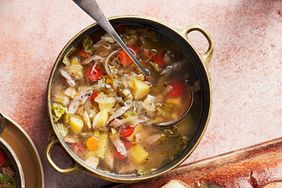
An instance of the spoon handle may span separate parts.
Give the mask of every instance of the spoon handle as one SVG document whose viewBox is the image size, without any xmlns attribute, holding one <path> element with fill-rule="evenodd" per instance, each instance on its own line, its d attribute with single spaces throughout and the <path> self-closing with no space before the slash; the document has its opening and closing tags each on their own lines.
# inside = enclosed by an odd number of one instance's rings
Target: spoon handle
<svg viewBox="0 0 282 188">
<path fill-rule="evenodd" d="M 149 76 L 150 74 L 149 70 L 145 69 L 140 63 L 137 59 L 129 49 L 117 33 L 105 16 L 99 6 L 96 0 L 72 0 L 83 10 L 99 24 L 105 31 L 113 37 L 126 53 L 130 56 L 134 63 L 135 63 L 145 76 Z"/>
</svg>

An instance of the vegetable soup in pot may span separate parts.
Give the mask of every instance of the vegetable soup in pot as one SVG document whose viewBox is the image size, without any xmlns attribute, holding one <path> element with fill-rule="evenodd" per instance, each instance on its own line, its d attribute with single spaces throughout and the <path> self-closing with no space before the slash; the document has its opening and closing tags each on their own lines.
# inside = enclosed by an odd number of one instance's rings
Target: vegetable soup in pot
<svg viewBox="0 0 282 188">
<path fill-rule="evenodd" d="M 157 127 L 155 123 L 170 121 L 178 118 L 184 113 L 185 107 L 183 107 L 187 102 L 185 81 L 192 85 L 195 98 L 193 106 L 200 102 L 199 92 L 200 88 L 198 79 L 193 66 L 173 40 L 152 29 L 140 26 L 127 26 L 121 25 L 116 28 L 122 38 L 139 60 L 144 67 L 150 70 L 152 74 L 150 78 L 144 77 L 129 57 L 109 35 L 102 32 L 87 35 L 69 48 L 60 65 L 53 80 L 51 93 L 52 111 L 52 116 L 61 136 L 70 149 L 86 163 L 91 168 L 118 174 L 138 175 L 153 171 L 170 162 L 186 148 L 196 128 L 198 118 L 196 114 L 200 114 L 198 110 L 192 107 L 191 111 L 182 122 L 170 127 Z"/>
</svg>

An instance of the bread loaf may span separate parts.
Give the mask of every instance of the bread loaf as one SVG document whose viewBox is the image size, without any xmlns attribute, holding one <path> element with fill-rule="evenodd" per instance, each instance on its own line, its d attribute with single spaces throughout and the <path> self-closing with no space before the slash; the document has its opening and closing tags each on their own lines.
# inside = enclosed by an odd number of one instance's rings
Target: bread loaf
<svg viewBox="0 0 282 188">
<path fill-rule="evenodd" d="M 282 188 L 282 137 L 274 140 L 257 145 L 218 156 L 179 167 L 172 171 L 154 179 L 133 184 L 124 184 L 117 187 L 121 188 L 158 188 L 163 186 L 166 188 L 174 187 L 203 188 L 217 188 L 221 187 L 232 188 Z"/>
</svg>

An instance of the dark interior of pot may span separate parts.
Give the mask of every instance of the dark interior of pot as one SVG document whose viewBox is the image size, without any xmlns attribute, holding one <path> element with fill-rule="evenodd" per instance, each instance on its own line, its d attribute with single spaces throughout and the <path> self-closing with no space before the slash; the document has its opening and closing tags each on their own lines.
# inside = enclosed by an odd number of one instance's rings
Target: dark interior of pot
<svg viewBox="0 0 282 188">
<path fill-rule="evenodd" d="M 158 175 L 163 172 L 167 171 L 184 161 L 190 154 L 201 138 L 205 129 L 209 114 L 210 108 L 210 88 L 207 73 L 203 63 L 195 51 L 187 41 L 180 35 L 172 29 L 161 24 L 157 22 L 145 19 L 135 18 L 127 18 L 114 19 L 110 21 L 115 27 L 123 25 L 147 27 L 158 33 L 165 36 L 176 43 L 182 52 L 189 61 L 189 65 L 185 66 L 184 72 L 187 72 L 191 74 L 190 79 L 192 85 L 193 83 L 194 93 L 194 102 L 191 108 L 189 113 L 178 125 L 184 127 L 192 123 L 196 125 L 191 127 L 190 134 L 189 136 L 189 140 L 186 148 L 175 157 L 175 159 L 169 162 L 158 169 L 150 173 L 146 173 L 136 176 L 124 175 L 112 173 L 108 173 L 100 170 L 95 169 L 91 171 L 96 172 L 100 176 L 107 176 L 105 178 L 113 181 L 117 181 L 128 182 L 150 178 Z M 102 29 L 98 26 L 94 26 L 86 30 L 76 38 L 72 42 L 72 44 L 79 44 L 83 38 L 88 35 L 95 37 L 99 37 L 104 33 Z M 63 55 L 58 61 L 62 61 Z M 83 163 L 81 164 L 85 167 L 88 167 Z M 65 53 L 69 49 L 65 49 Z M 56 70 L 59 67 L 55 67 Z"/>
<path fill-rule="evenodd" d="M 20 172 L 20 171 L 15 158 L 12 154 L 10 150 L 6 147 L 4 143 L 0 142 L 0 151 L 2 156 L 0 157 L 4 156 L 4 160 L 2 157 L 1 160 L 2 166 L 0 167 L 1 175 L 0 182 L 0 186 L 7 187 L 7 186 L 12 188 L 15 187 L 21 187 L 21 181 L 20 174 L 23 172 Z"/>
</svg>

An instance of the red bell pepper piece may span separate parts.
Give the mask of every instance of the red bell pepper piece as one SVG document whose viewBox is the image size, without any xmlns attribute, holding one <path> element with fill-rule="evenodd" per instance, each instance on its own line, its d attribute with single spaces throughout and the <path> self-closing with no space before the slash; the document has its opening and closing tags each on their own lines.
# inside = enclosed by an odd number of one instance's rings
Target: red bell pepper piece
<svg viewBox="0 0 282 188">
<path fill-rule="evenodd" d="M 184 91 L 184 82 L 180 80 L 174 80 L 170 82 L 169 86 L 173 88 L 167 93 L 167 95 L 168 97 L 175 98 L 182 96 L 182 95 Z"/>
<path fill-rule="evenodd" d="M 119 132 L 120 136 L 124 138 L 130 136 L 134 131 L 135 127 L 129 126 L 125 127 L 121 127 L 119 130 Z"/>
<path fill-rule="evenodd" d="M 102 71 L 101 73 L 100 69 L 96 68 L 95 65 L 91 67 L 90 67 L 87 72 L 87 77 L 90 81 L 94 82 L 99 80 L 100 78 L 101 80 L 102 75 Z"/>
</svg>

